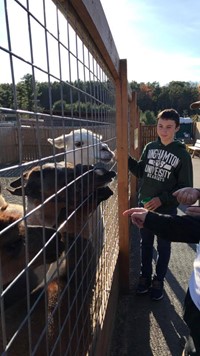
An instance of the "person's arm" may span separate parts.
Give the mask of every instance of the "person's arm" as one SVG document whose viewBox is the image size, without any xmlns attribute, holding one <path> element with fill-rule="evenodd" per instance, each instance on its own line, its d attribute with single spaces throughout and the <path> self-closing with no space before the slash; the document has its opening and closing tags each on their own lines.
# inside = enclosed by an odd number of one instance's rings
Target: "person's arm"
<svg viewBox="0 0 200 356">
<path fill-rule="evenodd" d="M 137 225 L 140 228 L 145 227 L 152 231 L 156 234 L 160 235 L 160 237 L 170 241 L 177 242 L 195 243 L 199 243 L 200 237 L 200 220 L 186 215 L 182 216 L 174 216 L 159 214 L 155 212 L 151 212 L 146 209 L 142 208 L 133 208 L 125 211 L 123 214 L 125 216 L 130 216 L 133 223 Z"/>
<path fill-rule="evenodd" d="M 146 217 L 144 224 L 144 228 L 145 227 L 151 230 L 155 233 L 160 235 L 161 237 L 174 242 L 198 243 L 199 243 L 200 239 L 200 220 L 190 216 L 186 215 L 181 216 L 175 215 L 177 216 L 163 215 L 152 212 L 149 212 Z"/>
</svg>

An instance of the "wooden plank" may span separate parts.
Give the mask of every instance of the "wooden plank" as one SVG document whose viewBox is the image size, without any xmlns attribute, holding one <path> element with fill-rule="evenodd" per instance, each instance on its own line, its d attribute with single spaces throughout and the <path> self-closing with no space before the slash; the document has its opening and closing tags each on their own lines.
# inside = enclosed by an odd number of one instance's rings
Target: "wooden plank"
<svg viewBox="0 0 200 356">
<path fill-rule="evenodd" d="M 157 136 L 157 126 L 155 125 L 140 125 L 140 147 L 141 151 L 142 151 L 145 145 L 149 142 L 156 140 Z"/>
<path fill-rule="evenodd" d="M 1 165 L 10 164 L 16 162 L 18 159 L 18 144 L 17 133 L 17 129 L 16 127 L 12 127 L 8 126 L 10 127 L 1 127 L 0 130 L 0 163 Z"/>
<path fill-rule="evenodd" d="M 129 208 L 128 199 L 128 144 L 127 146 L 128 138 L 128 96 L 127 73 L 127 60 L 120 60 L 120 81 L 116 81 L 116 110 L 117 114 L 116 121 L 117 143 L 117 150 L 118 172 L 118 203 L 119 225 L 119 265 L 120 285 L 120 289 L 126 291 L 129 289 L 129 227 L 128 218 L 123 217 L 122 212 Z"/>
<path fill-rule="evenodd" d="M 68 1 L 79 15 L 80 22 L 82 22 L 90 34 L 90 36 L 94 42 L 97 47 L 99 52 L 102 56 L 103 60 L 106 64 L 108 66 L 109 70 L 113 77 L 115 79 L 119 78 L 119 73 L 120 61 L 119 57 L 112 34 L 109 27 L 105 14 L 100 1 L 98 0 L 72 0 Z M 63 1 L 60 2 L 63 3 Z M 67 1 L 64 2 L 67 3 Z"/>
<path fill-rule="evenodd" d="M 132 92 L 132 99 L 130 103 L 130 155 L 137 159 L 139 158 L 139 131 L 138 129 L 139 125 L 137 111 L 137 94 L 136 92 Z M 137 178 L 132 174 L 130 174 L 130 192 L 131 190 L 130 199 L 130 203 L 132 207 L 135 204 L 136 200 L 137 182 Z"/>
</svg>

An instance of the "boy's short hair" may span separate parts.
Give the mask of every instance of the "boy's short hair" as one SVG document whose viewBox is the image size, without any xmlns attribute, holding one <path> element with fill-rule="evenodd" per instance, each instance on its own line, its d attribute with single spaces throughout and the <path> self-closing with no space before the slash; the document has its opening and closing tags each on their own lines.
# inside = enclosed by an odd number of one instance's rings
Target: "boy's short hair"
<svg viewBox="0 0 200 356">
<path fill-rule="evenodd" d="M 172 109 L 166 109 L 162 111 L 158 114 L 157 119 L 158 121 L 161 118 L 167 120 L 173 120 L 175 122 L 176 126 L 176 127 L 180 126 L 180 116 L 178 112 L 174 109 L 170 108 Z"/>
</svg>

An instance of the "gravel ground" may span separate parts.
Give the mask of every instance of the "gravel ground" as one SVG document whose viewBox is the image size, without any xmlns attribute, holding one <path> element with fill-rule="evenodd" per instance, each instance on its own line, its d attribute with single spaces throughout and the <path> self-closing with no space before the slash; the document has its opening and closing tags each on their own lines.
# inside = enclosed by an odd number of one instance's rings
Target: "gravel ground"
<svg viewBox="0 0 200 356">
<path fill-rule="evenodd" d="M 118 305 L 110 352 L 110 356 L 181 356 L 188 330 L 182 318 L 182 308 L 184 299 L 188 284 L 188 282 L 192 269 L 196 246 L 193 244 L 172 243 L 172 252 L 165 283 L 165 291 L 163 300 L 156 302 L 151 300 L 149 295 L 139 296 L 135 295 L 135 290 L 139 274 L 139 238 L 138 229 L 132 226 L 130 233 L 130 293 L 126 295 L 120 295 Z M 200 158 L 193 158 L 194 182 L 194 186 L 200 187 Z M 181 209 L 178 214 L 182 214 Z"/>
</svg>

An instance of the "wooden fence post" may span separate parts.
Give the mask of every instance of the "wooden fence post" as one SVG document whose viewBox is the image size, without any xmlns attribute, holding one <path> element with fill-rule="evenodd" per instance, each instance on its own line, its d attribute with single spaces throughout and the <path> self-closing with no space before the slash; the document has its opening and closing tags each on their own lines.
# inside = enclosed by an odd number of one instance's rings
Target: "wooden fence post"
<svg viewBox="0 0 200 356">
<path fill-rule="evenodd" d="M 137 94 L 136 92 L 132 92 L 132 96 L 129 106 L 130 104 L 130 133 L 129 137 L 130 143 L 130 155 L 137 159 L 139 159 L 140 153 L 140 145 L 139 147 L 140 139 L 140 125 L 138 112 L 137 103 Z M 136 202 L 137 183 L 137 179 L 134 175 L 130 174 L 130 205 L 133 206 Z"/>
<path fill-rule="evenodd" d="M 117 150 L 118 172 L 118 202 L 119 224 L 119 286 L 122 291 L 127 291 L 129 288 L 129 223 L 128 218 L 123 216 L 122 214 L 124 210 L 128 209 L 129 206 L 128 201 L 128 133 L 128 93 L 127 70 L 127 60 L 120 60 L 120 79 L 116 81 L 116 102 L 117 114 L 116 120 L 117 142 Z"/>
</svg>

